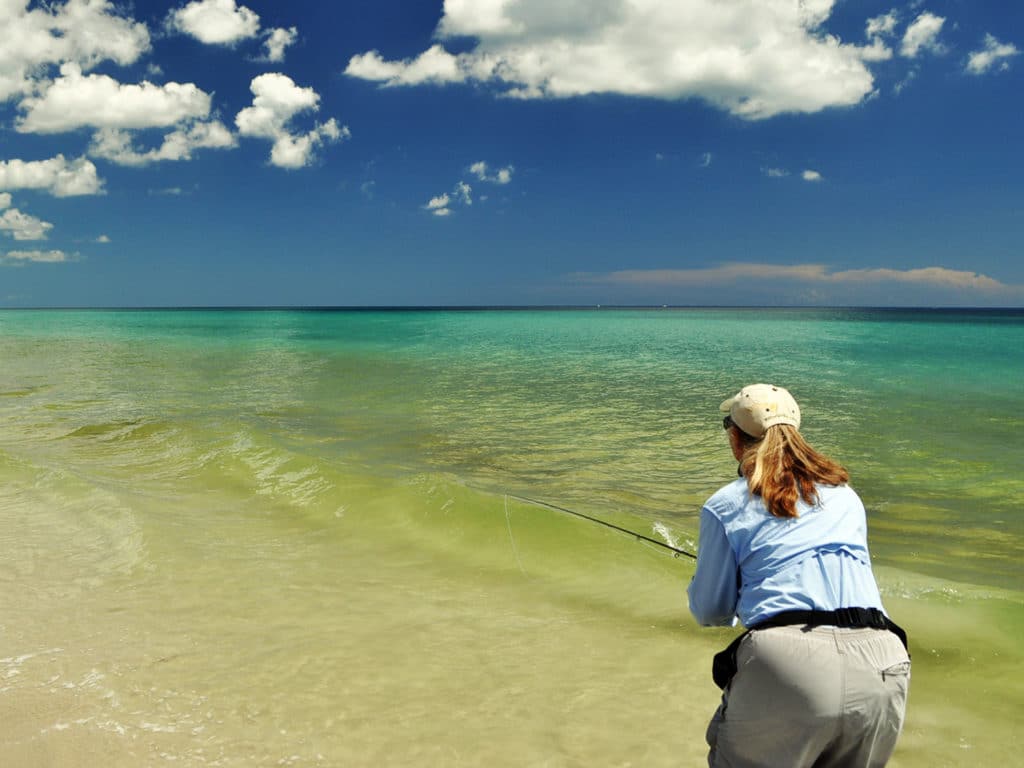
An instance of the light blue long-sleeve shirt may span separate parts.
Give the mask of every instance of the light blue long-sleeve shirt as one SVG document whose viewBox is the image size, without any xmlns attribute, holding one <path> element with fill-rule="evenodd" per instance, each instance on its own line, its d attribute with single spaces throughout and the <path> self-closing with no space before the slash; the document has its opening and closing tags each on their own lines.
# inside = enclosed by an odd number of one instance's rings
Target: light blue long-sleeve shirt
<svg viewBox="0 0 1024 768">
<path fill-rule="evenodd" d="M 819 503 L 812 507 L 799 500 L 797 518 L 772 517 L 761 498 L 750 493 L 745 479 L 739 478 L 716 492 L 702 508 L 696 573 L 688 589 L 690 611 L 702 626 L 731 626 L 737 619 L 747 627 L 787 610 L 833 610 L 843 607 L 883 608 L 867 550 L 866 516 L 861 500 L 849 486 L 818 486 Z"/>
</svg>

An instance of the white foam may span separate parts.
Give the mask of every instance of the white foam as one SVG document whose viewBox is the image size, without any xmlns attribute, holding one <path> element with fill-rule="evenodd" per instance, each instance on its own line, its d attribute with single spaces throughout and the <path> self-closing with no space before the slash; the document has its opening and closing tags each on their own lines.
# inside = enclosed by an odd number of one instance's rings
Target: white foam
<svg viewBox="0 0 1024 768">
<path fill-rule="evenodd" d="M 680 548 L 677 538 L 673 535 L 665 525 L 659 521 L 658 521 L 653 524 L 653 529 L 655 533 L 663 538 L 668 545 L 676 549 Z"/>
</svg>

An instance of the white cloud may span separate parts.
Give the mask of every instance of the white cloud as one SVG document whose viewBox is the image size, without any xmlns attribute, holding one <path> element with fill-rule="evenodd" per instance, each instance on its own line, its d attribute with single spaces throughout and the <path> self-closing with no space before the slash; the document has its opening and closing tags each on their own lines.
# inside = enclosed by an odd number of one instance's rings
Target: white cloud
<svg viewBox="0 0 1024 768">
<path fill-rule="evenodd" d="M 232 148 L 238 145 L 235 136 L 218 120 L 179 128 L 165 135 L 159 147 L 143 152 L 136 150 L 130 133 L 114 128 L 105 128 L 95 133 L 90 151 L 91 155 L 125 166 L 143 166 L 154 162 L 190 160 L 194 150 L 201 149 Z"/>
<path fill-rule="evenodd" d="M 1000 71 L 1009 69 L 1009 59 L 1021 53 L 1012 43 L 1000 43 L 992 34 L 986 34 L 983 49 L 970 53 L 965 70 L 971 74 L 978 75 L 988 72 L 996 65 Z"/>
<path fill-rule="evenodd" d="M 496 184 L 503 185 L 510 183 L 515 167 L 511 165 L 498 169 L 492 174 L 486 161 L 479 161 L 472 164 L 469 169 L 470 173 L 475 176 L 478 180 Z"/>
<path fill-rule="evenodd" d="M 270 160 L 271 164 L 281 168 L 294 169 L 305 167 L 313 162 L 315 149 L 323 144 L 325 139 L 336 141 L 343 137 L 346 138 L 350 135 L 346 128 L 343 134 L 332 117 L 326 124 L 319 124 L 306 134 L 296 135 L 284 135 L 276 138 L 272 147 Z"/>
<path fill-rule="evenodd" d="M 25 133 L 60 133 L 88 126 L 99 128 L 145 128 L 171 126 L 186 120 L 205 118 L 210 110 L 211 97 L 193 84 L 168 83 L 156 85 L 144 80 L 141 84 L 122 84 L 107 75 L 83 75 L 80 65 L 69 63 L 61 67 L 61 76 L 44 89 L 41 95 L 24 98 L 20 106 L 26 113 L 17 121 L 17 131 Z"/>
<path fill-rule="evenodd" d="M 87 70 L 107 60 L 123 65 L 130 65 L 150 49 L 150 37 L 145 25 L 119 15 L 113 3 L 106 0 L 69 0 L 62 4 L 39 4 L 29 10 L 30 0 L 0 0 L 0 25 L 3 41 L 0 51 L 0 103 L 35 90 L 36 79 L 51 65 L 72 62 Z"/>
<path fill-rule="evenodd" d="M 709 152 L 704 152 L 701 156 L 698 163 L 699 167 L 704 168 L 709 167 L 712 163 L 713 159 L 713 155 Z"/>
<path fill-rule="evenodd" d="M 845 283 L 893 282 L 920 284 L 941 287 L 974 289 L 986 291 L 997 291 L 1009 287 L 985 275 L 969 271 L 956 270 L 940 267 L 927 267 L 907 270 L 898 270 L 886 268 L 864 269 L 840 271 L 826 275 L 826 279 L 836 282 Z"/>
<path fill-rule="evenodd" d="M 292 169 L 308 166 L 313 160 L 314 150 L 326 142 L 335 142 L 350 138 L 351 134 L 347 126 L 340 126 L 333 117 L 304 134 L 292 134 L 289 123 L 299 113 L 309 111 L 316 112 L 319 108 L 319 96 L 312 88 L 297 86 L 292 79 L 282 73 L 267 73 L 252 79 L 250 88 L 254 96 L 252 106 L 243 109 L 236 115 L 235 122 L 241 136 L 269 139 L 273 142 L 270 161 L 275 166 Z"/>
<path fill-rule="evenodd" d="M 878 37 L 872 41 L 870 46 L 862 49 L 862 58 L 866 61 L 872 62 L 885 61 L 891 59 L 893 55 L 892 50 L 887 46 Z"/>
<path fill-rule="evenodd" d="M 388 86 L 403 85 L 417 85 L 427 83 L 438 84 L 464 82 L 469 76 L 464 65 L 468 58 L 451 55 L 439 45 L 435 45 L 414 59 L 397 62 L 389 62 L 383 59 L 376 50 L 352 56 L 345 73 L 358 78 L 385 82 Z"/>
<path fill-rule="evenodd" d="M 734 263 L 710 268 L 643 270 L 626 270 L 607 273 L 581 273 L 571 276 L 574 281 L 596 284 L 635 286 L 707 286 L 759 280 L 787 280 L 814 284 L 853 285 L 894 283 L 985 292 L 1005 292 L 1014 288 L 985 275 L 974 272 L 937 267 L 931 267 L 903 270 L 883 268 L 830 271 L 826 266 L 817 264 L 782 265 L 747 263 Z"/>
<path fill-rule="evenodd" d="M 95 242 L 101 244 L 107 244 L 111 242 L 111 238 L 104 233 L 96 238 Z"/>
<path fill-rule="evenodd" d="M 467 183 L 463 181 L 459 181 L 456 185 L 454 190 L 455 198 L 463 204 L 469 206 L 473 204 L 472 195 L 472 187 Z"/>
<path fill-rule="evenodd" d="M 103 182 L 98 176 L 96 166 L 84 157 L 69 162 L 61 153 L 52 158 L 40 161 L 23 161 L 19 159 L 0 161 L 0 189 L 32 189 L 45 190 L 58 197 L 100 194 L 103 188 Z"/>
<path fill-rule="evenodd" d="M 515 6 L 515 0 L 449 0 L 445 0 L 444 7 L 445 12 L 438 30 L 445 37 L 462 35 L 469 36 L 491 36 L 520 34 L 524 31 L 523 21 L 511 18 L 507 13 L 509 6 Z M 565 15 L 571 13 L 573 2 L 563 3 Z M 577 1 L 575 10 L 580 9 Z"/>
<path fill-rule="evenodd" d="M 263 44 L 265 60 L 277 63 L 285 61 L 285 50 L 296 42 L 298 35 L 297 27 L 275 28 L 262 33 L 259 14 L 245 6 L 236 4 L 236 0 L 195 0 L 182 7 L 171 11 L 167 18 L 166 26 L 171 30 L 187 34 L 206 44 L 232 46 L 244 40 L 265 36 Z"/>
<path fill-rule="evenodd" d="M 761 169 L 763 173 L 770 178 L 783 178 L 790 175 L 789 171 L 779 168 L 773 167 Z"/>
<path fill-rule="evenodd" d="M 44 240 L 48 231 L 52 229 L 53 225 L 11 207 L 12 199 L 10 193 L 0 193 L 0 231 L 5 233 L 19 241 L 30 240 Z"/>
<path fill-rule="evenodd" d="M 862 50 L 862 56 L 865 61 L 874 62 L 890 60 L 894 53 L 885 41 L 894 35 L 898 18 L 894 10 L 889 13 L 868 19 L 866 26 L 866 36 L 870 45 Z"/>
<path fill-rule="evenodd" d="M 256 77 L 251 81 L 250 90 L 254 94 L 253 105 L 240 111 L 236 117 L 236 124 L 244 135 L 268 138 L 275 138 L 293 116 L 303 111 L 316 111 L 319 107 L 319 96 L 312 88 L 297 86 L 291 78 L 279 73 L 268 73 Z"/>
<path fill-rule="evenodd" d="M 717 0 L 636 0 L 627 4 L 614 0 L 565 0 L 555 3 L 538 0 L 446 0 L 436 35 L 442 42 L 413 58 L 389 62 L 376 50 L 352 56 L 346 70 L 348 75 L 393 86 L 476 81 L 494 84 L 507 96 L 523 98 L 559 98 L 598 93 L 612 93 L 668 99 L 699 98 L 746 119 L 760 119 L 784 112 L 815 112 L 828 107 L 857 104 L 873 91 L 873 78 L 864 61 L 879 58 L 880 48 L 843 43 L 820 27 L 830 15 L 835 0 L 735 0 L 726 4 Z M 444 40 L 467 37 L 477 39 L 474 49 L 455 55 L 443 49 Z"/>
<path fill-rule="evenodd" d="M 941 53 L 945 50 L 943 45 L 937 40 L 946 19 L 925 11 L 917 17 L 907 28 L 903 38 L 900 51 L 901 55 L 910 58 L 915 58 L 923 52 Z"/>
<path fill-rule="evenodd" d="M 322 136 L 327 138 L 333 141 L 337 141 L 350 138 L 351 134 L 347 126 L 340 126 L 333 117 L 325 123 L 318 125 L 318 130 Z"/>
<path fill-rule="evenodd" d="M 450 208 L 450 204 L 451 200 L 448 194 L 443 194 L 430 199 L 424 208 L 436 216 L 441 217 L 449 216 L 452 212 Z"/>
<path fill-rule="evenodd" d="M 810 182 L 818 182 L 823 180 L 822 176 L 819 171 L 808 169 L 803 171 L 801 175 L 803 180 Z"/>
<path fill-rule="evenodd" d="M 259 15 L 245 6 L 236 6 L 235 0 L 194 0 L 183 7 L 173 10 L 168 17 L 168 26 L 172 29 L 185 33 L 206 44 L 231 45 L 245 39 L 257 37 L 260 27 Z"/>
<path fill-rule="evenodd" d="M 58 250 L 40 251 L 42 250 L 32 250 L 30 251 L 10 251 L 5 254 L 0 254 L 0 265 L 17 266 L 21 266 L 28 263 L 60 263 L 71 261 L 72 257 L 62 251 Z"/>
<path fill-rule="evenodd" d="M 466 206 L 473 206 L 473 187 L 464 180 L 459 180 L 455 185 L 451 193 L 445 193 L 432 198 L 423 208 L 435 215 L 444 217 L 452 214 L 452 205 L 459 204 Z M 471 164 L 468 169 L 469 174 L 481 181 L 501 185 L 510 184 L 514 168 L 510 165 L 492 172 L 488 164 L 484 161 L 478 161 Z M 485 194 L 479 198 L 483 202 L 488 199 Z"/>
<path fill-rule="evenodd" d="M 285 50 L 296 42 L 298 31 L 296 27 L 289 28 L 276 28 L 271 31 L 264 43 L 265 53 L 267 60 L 271 62 L 280 62 L 284 61 L 285 55 Z"/>
<path fill-rule="evenodd" d="M 894 92 L 898 95 L 916 79 L 918 75 L 917 69 L 912 69 L 907 72 L 904 78 L 895 84 L 893 88 Z"/>
<path fill-rule="evenodd" d="M 898 22 L 898 17 L 895 11 L 890 11 L 888 13 L 868 19 L 866 26 L 866 36 L 870 39 L 893 36 Z"/>
</svg>

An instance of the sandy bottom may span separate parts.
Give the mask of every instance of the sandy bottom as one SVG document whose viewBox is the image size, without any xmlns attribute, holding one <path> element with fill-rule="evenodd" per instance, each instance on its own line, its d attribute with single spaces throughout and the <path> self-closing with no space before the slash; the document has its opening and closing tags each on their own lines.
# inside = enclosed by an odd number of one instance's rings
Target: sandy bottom
<svg viewBox="0 0 1024 768">
<path fill-rule="evenodd" d="M 558 518 L 534 521 L 495 515 L 494 526 L 467 528 L 458 513 L 462 491 L 443 488 L 429 509 L 388 515 L 403 504 L 400 497 L 341 510 L 329 520 L 285 520 L 236 508 L 200 520 L 185 509 L 110 517 L 103 527 L 85 520 L 74 526 L 56 512 L 0 504 L 0 546 L 12 555 L 0 570 L 0 762 L 7 768 L 184 766 L 696 766 L 704 764 L 704 727 L 719 698 L 709 674 L 711 656 L 733 633 L 696 628 L 686 612 L 684 590 L 693 566 L 620 536 Z M 1020 601 L 923 589 L 882 573 L 889 609 L 911 632 L 914 665 L 908 722 L 893 767 L 1015 765 L 1023 748 L 1017 725 L 1024 703 L 1024 672 L 1019 641 L 1024 625 Z"/>
</svg>

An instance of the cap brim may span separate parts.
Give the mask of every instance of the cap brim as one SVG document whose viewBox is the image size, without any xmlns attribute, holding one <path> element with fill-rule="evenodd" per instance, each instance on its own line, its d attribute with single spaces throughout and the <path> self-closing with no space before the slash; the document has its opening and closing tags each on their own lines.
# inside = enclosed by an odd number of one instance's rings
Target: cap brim
<svg viewBox="0 0 1024 768">
<path fill-rule="evenodd" d="M 724 413 L 729 413 L 736 399 L 734 396 L 723 401 L 720 406 L 720 411 Z"/>
</svg>

